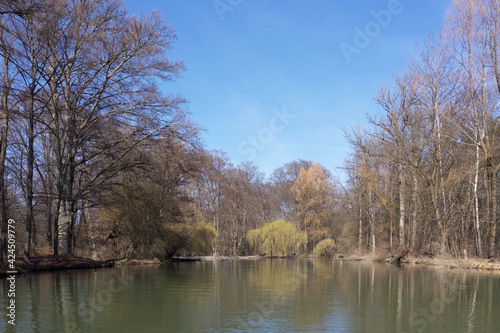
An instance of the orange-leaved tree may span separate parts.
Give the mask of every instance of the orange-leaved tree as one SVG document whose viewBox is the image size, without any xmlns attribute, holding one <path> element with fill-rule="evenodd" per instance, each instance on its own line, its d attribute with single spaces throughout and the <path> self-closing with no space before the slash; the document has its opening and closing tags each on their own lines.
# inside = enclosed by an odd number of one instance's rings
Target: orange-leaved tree
<svg viewBox="0 0 500 333">
<path fill-rule="evenodd" d="M 307 236 L 307 248 L 312 251 L 317 243 L 326 238 L 332 236 L 333 214 L 333 208 L 334 202 L 333 193 L 333 189 L 322 167 L 314 161 L 308 170 L 301 168 L 300 172 L 291 189 L 291 191 L 296 201 L 295 217 L 299 225 L 299 229 L 305 232 Z"/>
</svg>

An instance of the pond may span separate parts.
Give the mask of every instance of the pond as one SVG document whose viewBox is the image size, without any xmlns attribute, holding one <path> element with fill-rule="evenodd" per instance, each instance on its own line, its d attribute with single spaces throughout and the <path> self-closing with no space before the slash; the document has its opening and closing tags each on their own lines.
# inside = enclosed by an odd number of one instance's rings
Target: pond
<svg viewBox="0 0 500 333">
<path fill-rule="evenodd" d="M 65 271 L 16 276 L 16 326 L 9 325 L 5 313 L 0 320 L 0 331 L 5 332 L 275 332 L 500 332 L 500 274 L 463 270 L 434 269 L 426 267 L 399 267 L 383 264 L 312 259 L 265 259 L 261 260 L 228 260 L 175 263 L 159 266 L 130 266 L 96 270 Z M 0 285 L 0 306 L 5 310 L 8 304 L 8 281 L 3 276 Z"/>
</svg>

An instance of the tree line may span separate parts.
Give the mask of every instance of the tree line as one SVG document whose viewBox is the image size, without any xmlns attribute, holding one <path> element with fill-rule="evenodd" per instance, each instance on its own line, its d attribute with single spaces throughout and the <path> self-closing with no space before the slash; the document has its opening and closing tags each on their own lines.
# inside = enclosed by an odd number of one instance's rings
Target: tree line
<svg viewBox="0 0 500 333">
<path fill-rule="evenodd" d="M 25 225 L 23 258 L 28 262 L 34 246 L 40 242 L 51 246 L 56 260 L 60 254 L 73 254 L 80 226 L 86 224 L 94 207 L 99 206 L 125 174 L 142 166 L 140 152 L 162 138 L 170 138 L 194 145 L 192 125 L 181 108 L 182 98 L 163 94 L 158 88 L 158 82 L 175 79 L 185 66 L 182 62 L 169 60 L 164 56 L 176 38 L 174 30 L 165 23 L 158 12 L 137 17 L 128 14 L 120 1 L 112 0 L 101 1 L 21 0 L 0 2 L 0 50 L 2 57 L 1 73 L 2 89 L 0 105 L 1 112 L 0 161 L 1 242 L 0 253 L 5 258 L 6 240 L 6 224 L 9 217 L 17 217 L 18 227 Z"/>
<path fill-rule="evenodd" d="M 314 161 L 296 160 L 275 169 L 267 180 L 258 167 L 248 161 L 234 166 L 224 152 L 204 149 L 199 128 L 190 118 L 183 98 L 163 92 L 158 85 L 178 78 L 185 67 L 183 62 L 169 59 L 169 51 L 176 39 L 175 30 L 164 22 L 159 12 L 132 16 L 118 0 L 22 0 L 0 2 L 0 98 L 0 199 L 1 223 L 0 254 L 3 261 L 7 256 L 7 220 L 15 218 L 24 261 L 39 253 L 88 256 L 96 258 L 169 258 L 176 254 L 244 255 L 264 251 L 283 254 L 287 251 L 304 253 L 338 251 L 359 253 L 408 249 L 416 254 L 495 257 L 498 252 L 497 210 L 498 136 L 497 100 L 500 93 L 500 71 L 497 60 L 499 12 L 494 0 L 454 1 L 442 32 L 425 40 L 400 76 L 390 86 L 381 88 L 374 99 L 380 112 L 367 116 L 368 124 L 344 131 L 353 150 L 343 167 L 346 177 L 341 181 Z"/>
<path fill-rule="evenodd" d="M 358 126 L 345 132 L 354 152 L 346 166 L 349 177 L 349 190 L 353 211 L 357 210 L 359 237 L 359 246 L 368 245 L 374 252 L 380 244 L 408 248 L 422 253 L 484 256 L 494 258 L 498 252 L 497 209 L 497 190 L 499 163 L 499 130 L 498 107 L 500 89 L 499 46 L 500 9 L 496 1 L 478 0 L 455 0 L 448 12 L 443 29 L 439 34 L 430 36 L 419 45 L 418 49 L 401 75 L 396 75 L 390 87 L 382 87 L 374 99 L 380 110 L 379 114 L 367 116 L 369 125 L 364 128 Z"/>
<path fill-rule="evenodd" d="M 169 60 L 168 52 L 176 38 L 174 29 L 166 24 L 158 12 L 138 16 L 130 15 L 119 0 L 27 0 L 0 2 L 1 105 L 0 170 L 1 235 L 0 252 L 2 260 L 6 259 L 8 219 L 17 220 L 18 243 L 23 245 L 22 254 L 27 262 L 35 252 L 45 251 L 55 256 L 81 254 L 96 257 L 169 257 L 181 250 L 193 253 L 248 254 L 247 232 L 276 216 L 290 216 L 291 192 L 283 186 L 272 187 L 255 165 L 247 163 L 234 167 L 223 152 L 209 152 L 203 149 L 197 124 L 192 122 L 181 97 L 164 93 L 158 87 L 160 83 L 178 78 L 184 69 L 184 62 Z M 301 169 L 295 164 L 285 177 L 276 176 L 276 180 L 288 185 Z M 302 228 L 309 230 L 308 225 L 324 223 L 304 218 Z M 311 226 L 311 240 L 322 233 Z M 299 162 L 305 167 L 312 163 Z"/>
</svg>

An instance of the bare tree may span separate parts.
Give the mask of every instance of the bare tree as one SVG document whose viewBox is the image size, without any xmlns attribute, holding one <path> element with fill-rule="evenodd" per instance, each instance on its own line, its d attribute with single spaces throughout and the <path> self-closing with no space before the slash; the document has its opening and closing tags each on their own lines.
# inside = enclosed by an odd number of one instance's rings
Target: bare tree
<svg viewBox="0 0 500 333">
<path fill-rule="evenodd" d="M 375 135 L 378 141 L 377 146 L 378 152 L 372 152 L 372 154 L 377 154 L 397 164 L 398 176 L 399 206 L 399 247 L 406 247 L 405 229 L 406 221 L 406 198 L 407 192 L 405 188 L 406 176 L 405 167 L 412 164 L 407 162 L 411 155 L 409 152 L 408 135 L 409 129 L 412 125 L 410 120 L 414 119 L 411 114 L 414 110 L 417 103 L 417 94 L 410 81 L 404 78 L 397 78 L 395 91 L 391 93 L 388 89 L 381 89 L 375 99 L 377 103 L 385 112 L 381 121 L 369 116 L 369 122 L 379 129 Z"/>
<path fill-rule="evenodd" d="M 2 213 L 1 218 L 0 257 L 0 261 L 3 261 L 6 255 L 7 229 L 8 214 L 7 209 L 7 191 L 5 181 L 5 173 L 7 153 L 9 122 L 12 113 L 11 90 L 12 85 L 11 62 L 12 55 L 10 51 L 11 42 L 5 34 L 3 29 L 0 29 L 0 51 L 2 58 L 1 66 L 2 82 L 0 105 L 0 120 L 1 124 L 0 143 L 0 207 Z M 2 18 L 0 19 L 0 25 L 4 24 Z"/>
<path fill-rule="evenodd" d="M 63 3 L 52 12 L 42 15 L 41 19 L 53 22 L 43 37 L 46 56 L 51 62 L 45 74 L 45 80 L 49 83 L 48 118 L 46 125 L 50 132 L 52 151 L 52 163 L 57 194 L 57 209 L 54 225 L 56 242 L 55 257 L 60 253 L 70 253 L 76 216 L 76 203 L 85 193 L 99 185 L 116 172 L 115 167 L 138 140 L 158 134 L 158 130 L 179 122 L 183 114 L 174 112 L 182 99 L 169 96 L 162 96 L 155 83 L 157 79 L 169 80 L 175 78 L 183 68 L 182 62 L 172 62 L 165 58 L 165 53 L 176 38 L 173 29 L 165 25 L 159 13 L 155 12 L 150 16 L 132 17 L 127 15 L 119 1 L 71 1 Z M 75 187 L 76 176 L 92 163 L 104 163 L 103 168 L 90 179 L 84 189 Z M 125 125 L 126 135 L 110 136 L 101 130 L 107 126 L 114 128 Z"/>
<path fill-rule="evenodd" d="M 446 30 L 451 43 L 454 47 L 452 54 L 455 61 L 462 74 L 462 106 L 465 115 L 456 126 L 474 143 L 475 149 L 474 205 L 475 224 L 478 255 L 482 254 L 481 228 L 478 193 L 480 165 L 484 165 L 487 179 L 486 183 L 488 196 L 488 204 L 486 218 L 488 225 L 488 257 L 492 259 L 495 255 L 495 246 L 497 211 L 496 171 L 500 165 L 494 158 L 494 154 L 496 142 L 496 123 L 494 119 L 495 107 L 492 96 L 492 92 L 500 92 L 498 57 L 497 53 L 499 38 L 498 33 L 499 13 L 496 1 L 487 1 L 483 0 L 465 1 L 455 1 L 447 20 Z"/>
</svg>

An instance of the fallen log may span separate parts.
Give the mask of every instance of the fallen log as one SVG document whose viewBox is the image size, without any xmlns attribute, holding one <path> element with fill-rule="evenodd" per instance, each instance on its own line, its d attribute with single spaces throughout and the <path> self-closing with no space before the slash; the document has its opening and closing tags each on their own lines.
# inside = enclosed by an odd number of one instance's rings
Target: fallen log
<svg viewBox="0 0 500 333">
<path fill-rule="evenodd" d="M 386 262 L 391 264 L 400 265 L 402 260 L 403 259 L 408 255 L 409 251 L 408 249 L 403 249 L 396 255 L 391 256 L 390 258 L 386 259 Z"/>
</svg>

